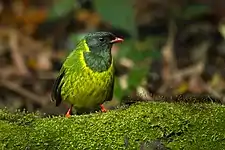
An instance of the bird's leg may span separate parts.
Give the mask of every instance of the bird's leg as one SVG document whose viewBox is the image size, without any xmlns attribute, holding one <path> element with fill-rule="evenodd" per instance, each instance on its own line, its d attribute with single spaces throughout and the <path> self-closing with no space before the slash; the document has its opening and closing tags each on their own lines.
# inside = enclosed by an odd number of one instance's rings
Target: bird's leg
<svg viewBox="0 0 225 150">
<path fill-rule="evenodd" d="M 70 117 L 72 113 L 72 109 L 73 105 L 71 105 L 67 112 L 65 116 L 68 118 Z"/>
<path fill-rule="evenodd" d="M 103 105 L 102 103 L 100 106 L 101 108 L 102 113 L 103 112 L 107 112 L 108 111 Z"/>
</svg>

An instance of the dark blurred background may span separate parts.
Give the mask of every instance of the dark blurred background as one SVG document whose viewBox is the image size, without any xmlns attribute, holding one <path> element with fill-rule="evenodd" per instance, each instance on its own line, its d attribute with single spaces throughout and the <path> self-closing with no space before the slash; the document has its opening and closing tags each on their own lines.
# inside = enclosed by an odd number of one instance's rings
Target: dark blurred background
<svg viewBox="0 0 225 150">
<path fill-rule="evenodd" d="M 86 33 L 96 31 L 110 31 L 116 35 L 124 38 L 126 42 L 114 46 L 112 51 L 116 64 L 116 73 L 117 77 L 113 100 L 105 104 L 107 108 L 112 109 L 122 104 L 130 104 L 140 101 L 162 101 L 175 102 L 179 101 L 190 102 L 214 102 L 222 104 L 225 103 L 225 18 L 225 0 L 219 0 L 103 0 L 0 0 L 0 108 L 7 108 L 12 111 L 19 109 L 24 109 L 30 112 L 39 111 L 46 114 L 64 114 L 67 108 L 66 104 L 55 108 L 55 104 L 50 101 L 50 96 L 51 88 L 64 59 L 75 47 L 78 40 L 83 37 Z"/>
</svg>

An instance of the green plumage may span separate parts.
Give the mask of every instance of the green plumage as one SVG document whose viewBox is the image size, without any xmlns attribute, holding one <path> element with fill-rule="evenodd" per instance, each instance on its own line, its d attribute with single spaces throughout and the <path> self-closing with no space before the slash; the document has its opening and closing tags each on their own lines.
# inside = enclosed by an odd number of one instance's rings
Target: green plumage
<svg viewBox="0 0 225 150">
<path fill-rule="evenodd" d="M 113 94 L 114 80 L 114 73 L 113 60 L 111 55 L 112 41 L 116 38 L 113 34 L 106 32 L 98 32 L 89 34 L 80 41 L 76 48 L 66 59 L 60 71 L 59 75 L 54 84 L 52 92 L 52 100 L 56 102 L 56 106 L 60 105 L 62 101 L 72 104 L 78 113 L 81 113 L 93 110 L 101 104 L 112 99 Z"/>
</svg>

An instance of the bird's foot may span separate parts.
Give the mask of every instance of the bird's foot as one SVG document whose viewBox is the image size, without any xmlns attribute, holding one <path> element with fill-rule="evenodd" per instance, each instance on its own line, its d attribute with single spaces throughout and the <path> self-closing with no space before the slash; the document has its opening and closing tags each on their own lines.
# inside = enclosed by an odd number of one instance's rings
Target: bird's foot
<svg viewBox="0 0 225 150">
<path fill-rule="evenodd" d="M 72 106 L 71 104 L 71 106 L 68 110 L 65 116 L 66 117 L 68 118 L 71 117 L 72 111 L 73 104 Z"/>
<path fill-rule="evenodd" d="M 103 105 L 102 103 L 100 106 L 101 108 L 102 113 L 103 112 L 107 112 L 108 111 Z"/>
<path fill-rule="evenodd" d="M 72 117 L 70 116 L 72 115 L 67 112 L 65 116 L 67 118 Z"/>
</svg>

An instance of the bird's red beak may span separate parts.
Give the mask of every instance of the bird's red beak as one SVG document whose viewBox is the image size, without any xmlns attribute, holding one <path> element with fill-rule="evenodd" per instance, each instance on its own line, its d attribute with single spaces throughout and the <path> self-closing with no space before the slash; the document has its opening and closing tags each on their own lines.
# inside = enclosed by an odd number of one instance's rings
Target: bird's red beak
<svg viewBox="0 0 225 150">
<path fill-rule="evenodd" d="M 124 40 L 121 38 L 116 37 L 115 39 L 110 41 L 110 43 L 114 44 L 115 43 L 123 42 Z"/>
</svg>

